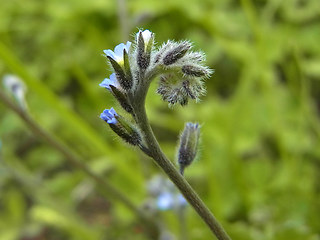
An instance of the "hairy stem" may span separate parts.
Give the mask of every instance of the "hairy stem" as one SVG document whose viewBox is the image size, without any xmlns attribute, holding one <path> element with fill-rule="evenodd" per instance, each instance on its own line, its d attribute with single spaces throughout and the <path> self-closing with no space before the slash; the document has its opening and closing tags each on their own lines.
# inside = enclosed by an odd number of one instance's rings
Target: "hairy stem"
<svg viewBox="0 0 320 240">
<path fill-rule="evenodd" d="M 5 94 L 1 89 L 0 91 L 0 99 L 6 106 L 14 111 L 26 124 L 32 131 L 36 135 L 43 139 L 49 144 L 64 155 L 67 161 L 85 173 L 92 179 L 94 180 L 100 190 L 105 194 L 109 196 L 110 195 L 115 199 L 122 203 L 125 207 L 135 214 L 137 217 L 141 219 L 146 226 L 145 228 L 149 235 L 152 240 L 159 235 L 157 224 L 153 220 L 148 217 L 126 197 L 126 195 L 121 192 L 109 182 L 101 177 L 102 176 L 97 175 L 84 164 L 82 159 L 68 147 L 60 142 L 56 137 L 41 127 L 28 113 L 18 106 L 11 101 Z"/>
<path fill-rule="evenodd" d="M 197 194 L 182 175 L 179 172 L 172 163 L 165 155 L 161 149 L 154 135 L 148 120 L 146 113 L 145 107 L 145 103 L 144 101 L 134 105 L 134 109 L 136 114 L 136 121 L 144 135 L 144 139 L 148 149 L 147 155 L 151 156 L 159 167 L 166 173 L 171 180 L 176 186 L 199 215 L 219 240 L 229 240 L 231 239 L 220 224 L 215 217 Z M 145 94 L 146 90 L 143 91 Z"/>
</svg>

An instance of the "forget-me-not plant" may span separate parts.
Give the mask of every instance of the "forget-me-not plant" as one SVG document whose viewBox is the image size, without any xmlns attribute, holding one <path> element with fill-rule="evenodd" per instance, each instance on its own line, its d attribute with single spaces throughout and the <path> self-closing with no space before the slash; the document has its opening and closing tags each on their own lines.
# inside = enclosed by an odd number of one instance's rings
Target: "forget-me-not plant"
<svg viewBox="0 0 320 240">
<path fill-rule="evenodd" d="M 180 166 L 180 173 L 163 152 L 151 129 L 145 110 L 145 100 L 151 81 L 159 78 L 157 92 L 171 106 L 176 104 L 187 105 L 190 99 L 197 101 L 205 92 L 204 80 L 210 77 L 213 71 L 205 65 L 205 54 L 200 51 L 192 51 L 192 44 L 188 41 L 168 41 L 159 47 L 155 47 L 154 33 L 148 30 L 139 31 L 135 36 L 134 42 L 122 43 L 116 46 L 114 50 L 104 50 L 105 55 L 109 61 L 113 71 L 109 78 L 104 79 L 100 86 L 106 88 L 115 98 L 124 110 L 131 114 L 132 119 L 125 118 L 112 108 L 104 110 L 100 116 L 111 128 L 114 132 L 128 143 L 138 147 L 146 154 L 152 158 L 178 188 L 184 197 L 204 220 L 218 239 L 230 239 L 222 227 L 183 176 L 184 169 L 191 164 L 196 155 L 200 129 L 198 124 L 188 123 L 181 135 L 177 161 Z M 161 196 L 159 203 L 164 209 L 172 203 L 168 194 Z"/>
</svg>

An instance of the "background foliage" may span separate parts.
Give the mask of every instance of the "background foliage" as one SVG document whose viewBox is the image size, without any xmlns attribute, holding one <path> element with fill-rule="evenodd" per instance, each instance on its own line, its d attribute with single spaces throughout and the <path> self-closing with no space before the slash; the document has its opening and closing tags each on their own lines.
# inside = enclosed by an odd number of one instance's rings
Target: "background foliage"
<svg viewBox="0 0 320 240">
<path fill-rule="evenodd" d="M 171 159 L 175 158 L 177 137 L 186 121 L 199 121 L 202 126 L 201 156 L 186 172 L 187 178 L 234 239 L 299 239 L 320 240 L 320 161 L 319 83 L 320 77 L 320 6 L 318 0 L 244 0 L 240 1 L 198 0 L 153 1 L 139 0 L 128 1 L 122 6 L 123 1 L 97 0 L 26 0 L 0 0 L 0 74 L 13 73 L 22 77 L 28 88 L 27 99 L 30 111 L 37 121 L 82 156 L 90 167 L 111 181 L 139 206 L 147 199 L 146 182 L 159 171 L 150 160 L 132 148 L 124 146 L 98 117 L 102 109 L 117 105 L 111 96 L 97 86 L 110 72 L 102 55 L 102 49 L 111 49 L 120 42 L 128 40 L 140 27 L 155 32 L 158 43 L 171 39 L 191 39 L 196 47 L 207 53 L 208 65 L 216 71 L 207 84 L 207 94 L 201 103 L 171 109 L 155 94 L 156 84 L 152 85 L 146 102 L 150 120 L 164 150 Z M 0 239 L 146 239 L 134 216 L 115 201 L 103 197 L 95 190 L 94 185 L 84 174 L 66 163 L 62 155 L 33 134 L 13 112 L 0 103 Z M 187 210 L 188 235 L 190 239 L 210 239 L 211 234 L 192 209 Z M 178 222 L 174 212 L 162 212 L 163 219 L 169 231 L 179 236 Z"/>
</svg>

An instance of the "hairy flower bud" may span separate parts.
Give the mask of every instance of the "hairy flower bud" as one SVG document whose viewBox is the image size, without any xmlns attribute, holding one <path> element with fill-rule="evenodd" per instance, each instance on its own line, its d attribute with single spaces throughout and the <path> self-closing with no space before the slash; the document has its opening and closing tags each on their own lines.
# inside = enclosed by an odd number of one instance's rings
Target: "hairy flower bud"
<svg viewBox="0 0 320 240">
<path fill-rule="evenodd" d="M 148 30 L 144 30 L 146 31 L 139 31 L 137 34 L 137 63 L 139 67 L 141 70 L 145 70 L 150 64 L 150 58 L 153 45 L 153 33 Z"/>
<path fill-rule="evenodd" d="M 174 63 L 183 57 L 191 47 L 191 45 L 189 42 L 185 41 L 183 41 L 172 49 L 166 52 L 164 57 L 163 58 L 163 64 L 166 65 L 170 65 Z"/>
<path fill-rule="evenodd" d="M 184 65 L 183 64 L 182 69 L 183 74 L 193 77 L 209 77 L 212 72 L 213 71 L 209 69 L 200 65 Z"/>
<path fill-rule="evenodd" d="M 200 128 L 198 123 L 193 124 L 193 123 L 188 122 L 185 126 L 180 138 L 180 144 L 178 152 L 178 162 L 180 166 L 180 170 L 181 174 L 183 174 L 185 167 L 189 166 L 192 163 L 196 156 L 197 152 L 200 133 Z"/>
<path fill-rule="evenodd" d="M 106 109 L 101 113 L 100 118 L 109 124 L 110 128 L 119 136 L 127 142 L 133 145 L 139 145 L 141 142 L 141 137 L 138 131 L 129 123 L 122 117 L 116 113 L 116 111 L 112 108 L 110 109 Z"/>
</svg>

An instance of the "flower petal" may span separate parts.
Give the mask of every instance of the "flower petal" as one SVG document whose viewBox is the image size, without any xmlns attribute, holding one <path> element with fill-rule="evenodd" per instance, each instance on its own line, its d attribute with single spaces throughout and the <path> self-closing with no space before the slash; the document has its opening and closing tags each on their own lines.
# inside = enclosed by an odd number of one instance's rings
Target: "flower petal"
<svg viewBox="0 0 320 240">
<path fill-rule="evenodd" d="M 109 49 L 105 50 L 102 51 L 108 56 L 114 59 L 115 59 L 115 55 L 113 51 Z"/>
<path fill-rule="evenodd" d="M 120 44 L 116 46 L 114 50 L 115 56 L 117 58 L 122 59 L 123 57 L 123 50 L 126 46 L 125 44 L 121 43 Z"/>
<path fill-rule="evenodd" d="M 98 85 L 105 88 L 109 90 L 111 90 L 110 85 L 115 86 L 113 87 L 119 88 L 119 83 L 116 77 L 115 73 L 112 73 L 109 78 L 106 78 Z"/>
<path fill-rule="evenodd" d="M 142 33 L 143 38 L 145 43 L 147 44 L 151 38 L 152 36 L 152 32 L 148 30 L 144 30 Z"/>
<path fill-rule="evenodd" d="M 106 78 L 98 85 L 105 88 L 109 90 L 111 90 L 110 87 L 110 79 Z"/>
</svg>

